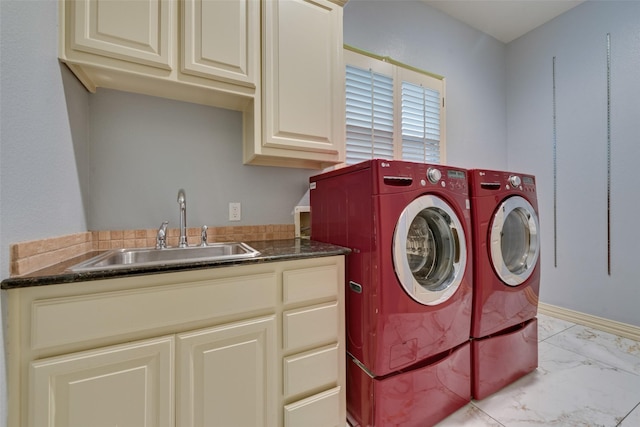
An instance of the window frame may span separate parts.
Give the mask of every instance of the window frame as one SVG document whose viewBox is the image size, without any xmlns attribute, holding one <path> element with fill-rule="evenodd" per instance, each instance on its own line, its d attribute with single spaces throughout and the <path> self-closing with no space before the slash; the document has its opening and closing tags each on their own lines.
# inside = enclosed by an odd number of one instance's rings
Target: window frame
<svg viewBox="0 0 640 427">
<path fill-rule="evenodd" d="M 439 152 L 439 164 L 446 164 L 446 86 L 444 77 L 402 63 L 387 57 L 379 56 L 344 44 L 344 73 L 349 65 L 391 77 L 393 82 L 393 160 L 402 160 L 402 82 L 404 81 L 418 85 L 437 91 L 440 95 L 439 140 L 438 144 Z M 347 166 L 347 141 L 345 124 L 344 166 Z M 346 85 L 345 87 L 345 104 L 346 102 Z"/>
</svg>

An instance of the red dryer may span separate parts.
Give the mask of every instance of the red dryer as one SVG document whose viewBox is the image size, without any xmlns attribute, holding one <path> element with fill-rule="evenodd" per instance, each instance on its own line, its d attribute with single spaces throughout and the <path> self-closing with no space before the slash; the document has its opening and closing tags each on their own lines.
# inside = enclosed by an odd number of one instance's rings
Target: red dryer
<svg viewBox="0 0 640 427">
<path fill-rule="evenodd" d="M 399 161 L 372 160 L 310 178 L 311 232 L 312 239 L 351 248 L 346 266 L 347 386 L 347 410 L 351 425 L 421 427 L 433 425 L 470 401 L 470 351 L 469 334 L 472 306 L 471 229 L 467 174 L 464 169 Z"/>
<path fill-rule="evenodd" d="M 473 312 L 471 332 L 472 342 L 472 396 L 476 399 L 482 399 L 535 369 L 538 364 L 537 311 L 540 281 L 539 240 L 539 226 L 535 177 L 511 172 L 474 169 L 469 171 L 472 213 L 474 268 Z"/>
</svg>

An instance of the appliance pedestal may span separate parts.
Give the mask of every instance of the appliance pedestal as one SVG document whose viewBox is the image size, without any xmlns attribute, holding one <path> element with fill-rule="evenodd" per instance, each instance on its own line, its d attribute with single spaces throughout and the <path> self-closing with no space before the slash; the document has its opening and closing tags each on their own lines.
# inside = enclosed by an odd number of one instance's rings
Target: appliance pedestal
<svg viewBox="0 0 640 427">
<path fill-rule="evenodd" d="M 473 357 L 472 378 L 472 395 L 474 399 L 481 400 L 536 369 L 538 365 L 538 337 L 537 318 L 533 318 L 515 328 L 511 328 L 501 334 L 472 340 L 471 344 Z"/>
<path fill-rule="evenodd" d="M 367 373 L 351 358 L 347 357 L 347 398 L 348 420 L 352 426 L 371 427 L 397 426 L 410 427 L 422 427 L 434 425 L 470 402 L 470 378 L 471 356 L 470 343 L 466 342 L 436 362 L 406 371 L 379 378 L 373 378 Z"/>
</svg>

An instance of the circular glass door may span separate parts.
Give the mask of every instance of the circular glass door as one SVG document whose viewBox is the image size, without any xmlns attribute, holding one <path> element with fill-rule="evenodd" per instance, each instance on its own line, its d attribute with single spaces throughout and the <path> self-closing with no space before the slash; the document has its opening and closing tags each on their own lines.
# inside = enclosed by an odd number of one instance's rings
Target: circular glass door
<svg viewBox="0 0 640 427">
<path fill-rule="evenodd" d="M 399 218 L 394 232 L 393 257 L 396 274 L 404 290 L 416 301 L 425 305 L 436 305 L 444 302 L 452 296 L 460 285 L 465 272 L 467 256 L 465 234 L 461 223 L 454 211 L 446 202 L 437 196 L 425 195 L 414 200 L 405 208 Z"/>
<path fill-rule="evenodd" d="M 511 286 L 516 286 L 527 280 L 533 272 L 539 256 L 539 238 L 538 234 L 539 226 L 538 218 L 531 204 L 519 195 L 507 199 L 501 204 L 495 213 L 490 231 L 490 248 L 492 261 L 494 269 L 503 282 Z"/>
</svg>

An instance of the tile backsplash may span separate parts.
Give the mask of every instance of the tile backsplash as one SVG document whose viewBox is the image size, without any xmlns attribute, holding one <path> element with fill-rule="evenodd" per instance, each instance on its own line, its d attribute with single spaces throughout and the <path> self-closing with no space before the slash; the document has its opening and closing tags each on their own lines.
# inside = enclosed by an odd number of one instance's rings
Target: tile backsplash
<svg viewBox="0 0 640 427">
<path fill-rule="evenodd" d="M 39 240 L 16 243 L 11 245 L 10 273 L 12 277 L 22 276 L 84 254 L 91 251 L 127 248 L 142 248 L 155 246 L 157 229 L 141 229 L 133 230 L 92 231 Z M 275 224 L 270 225 L 211 227 L 207 231 L 209 243 L 216 242 L 276 240 L 294 238 L 295 230 L 294 224 Z M 187 228 L 188 243 L 192 245 L 200 243 L 201 228 Z M 168 228 L 167 233 L 167 243 L 170 247 L 178 245 L 179 228 Z"/>
</svg>

